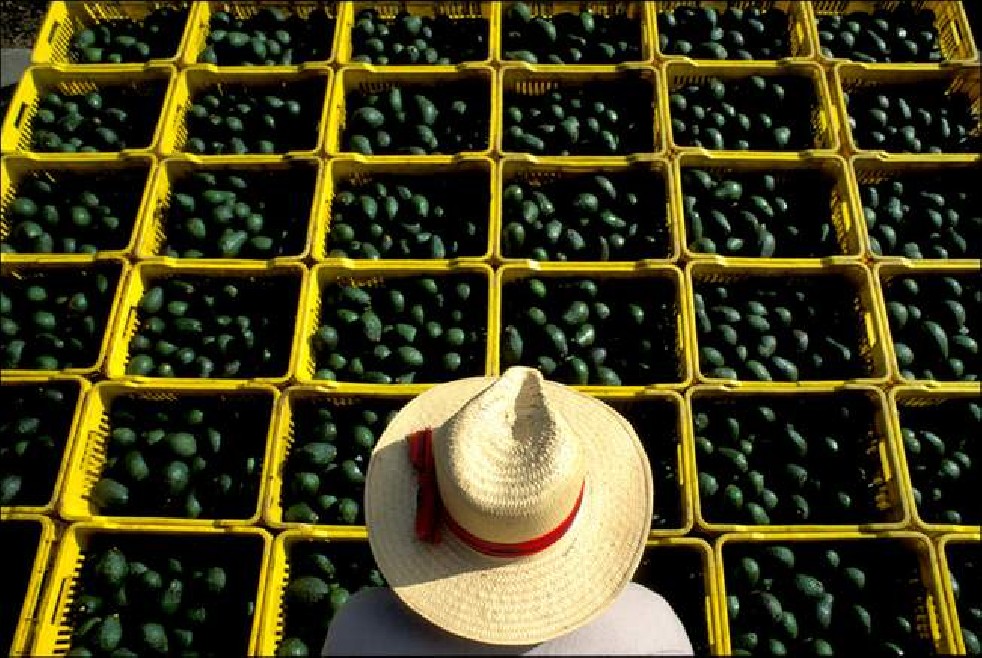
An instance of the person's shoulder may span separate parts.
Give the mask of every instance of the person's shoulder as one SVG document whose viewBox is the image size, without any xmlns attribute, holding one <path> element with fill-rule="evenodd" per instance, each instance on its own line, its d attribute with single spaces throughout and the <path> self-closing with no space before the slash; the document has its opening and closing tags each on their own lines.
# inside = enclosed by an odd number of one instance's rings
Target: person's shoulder
<svg viewBox="0 0 982 658">
<path fill-rule="evenodd" d="M 363 644 L 366 638 L 365 633 L 380 624 L 382 619 L 387 616 L 386 612 L 399 603 L 391 589 L 384 587 L 366 587 L 352 594 L 343 607 L 336 613 L 329 627 L 323 653 L 343 654 L 351 652 L 345 648 L 351 647 L 352 643 Z"/>
</svg>

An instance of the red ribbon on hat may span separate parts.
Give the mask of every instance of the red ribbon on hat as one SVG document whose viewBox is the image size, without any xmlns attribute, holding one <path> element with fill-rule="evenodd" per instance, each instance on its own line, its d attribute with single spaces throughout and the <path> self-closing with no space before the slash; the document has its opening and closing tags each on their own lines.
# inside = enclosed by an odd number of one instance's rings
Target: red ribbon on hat
<svg viewBox="0 0 982 658">
<path fill-rule="evenodd" d="M 553 529 L 544 534 L 526 541 L 515 543 L 492 542 L 477 537 L 460 526 L 445 509 L 440 498 L 436 478 L 435 461 L 432 446 L 432 428 L 427 428 L 408 435 L 409 459 L 417 474 L 418 485 L 415 533 L 419 540 L 434 544 L 440 543 L 439 524 L 441 518 L 461 541 L 473 549 L 485 554 L 498 557 L 516 557 L 532 555 L 546 549 L 557 541 L 568 531 L 581 505 L 585 487 L 585 482 L 581 487 L 578 497 L 569 515 Z"/>
</svg>

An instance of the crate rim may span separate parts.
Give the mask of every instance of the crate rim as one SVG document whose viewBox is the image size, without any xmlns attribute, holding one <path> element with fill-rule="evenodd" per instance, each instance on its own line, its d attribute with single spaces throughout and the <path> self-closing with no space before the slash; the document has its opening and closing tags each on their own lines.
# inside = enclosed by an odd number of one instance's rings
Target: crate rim
<svg viewBox="0 0 982 658">
<path fill-rule="evenodd" d="M 56 60 L 52 53 L 42 54 L 42 51 L 48 48 L 56 30 L 60 27 L 56 10 L 65 11 L 65 15 L 70 18 L 73 6 L 98 5 L 102 2 L 90 2 L 80 3 L 64 1 L 56 1 L 49 4 L 42 23 L 37 33 L 39 38 L 32 48 L 30 61 L 31 65 L 58 66 L 69 68 L 87 69 L 96 66 L 107 66 L 121 72 L 130 71 L 143 71 L 153 67 L 166 65 L 180 67 L 182 57 L 190 36 L 192 18 L 196 11 L 196 3 L 188 3 L 188 14 L 185 19 L 183 28 L 174 53 L 171 57 L 156 58 L 141 62 L 114 64 L 90 64 Z M 48 34 L 48 43 L 42 48 L 40 35 Z M 124 4 L 137 4 L 150 5 L 155 3 L 147 2 L 134 2 L 127 0 Z M 102 21 L 97 20 L 87 24 L 97 24 Z M 174 5 L 181 4 L 175 0 Z"/>
<path fill-rule="evenodd" d="M 159 160 L 152 154 L 111 153 L 97 154 L 103 157 L 74 161 L 67 159 L 48 160 L 46 156 L 28 152 L 15 152 L 3 155 L 0 167 L 3 173 L 2 189 L 15 190 L 14 179 L 10 174 L 13 168 L 22 168 L 20 174 L 38 172 L 67 172 L 92 169 L 109 165 L 109 170 L 134 170 L 146 167 L 146 178 L 135 209 L 130 237 L 126 245 L 120 249 L 100 251 L 92 254 L 81 254 L 26 252 L 3 254 L 3 259 L 11 263 L 54 262 L 71 262 L 81 264 L 89 264 L 101 258 L 133 258 L 143 229 L 141 222 L 147 205 L 150 201 L 149 194 L 152 180 Z"/>
<path fill-rule="evenodd" d="M 894 346 L 893 333 L 886 308 L 887 302 L 885 284 L 891 278 L 905 274 L 913 276 L 922 275 L 968 275 L 977 274 L 978 268 L 958 262 L 935 261 L 904 263 L 886 262 L 876 263 L 870 268 L 874 286 L 874 292 L 878 299 L 876 306 L 879 314 L 884 348 L 893 383 L 901 385 L 924 385 L 929 387 L 962 389 L 969 391 L 982 391 L 982 381 L 935 380 L 910 379 L 902 377 Z"/>
<path fill-rule="evenodd" d="M 911 526 L 911 515 L 907 488 L 900 471 L 904 466 L 897 452 L 890 426 L 891 420 L 886 395 L 880 387 L 869 384 L 853 383 L 804 389 L 788 388 L 776 389 L 767 387 L 765 382 L 755 382 L 744 386 L 736 387 L 718 384 L 696 384 L 685 391 L 685 399 L 690 422 L 693 415 L 693 401 L 698 398 L 720 399 L 730 396 L 765 396 L 788 397 L 824 395 L 829 396 L 847 392 L 861 393 L 873 399 L 876 408 L 873 415 L 880 417 L 883 433 L 879 438 L 879 454 L 881 466 L 886 465 L 886 472 L 895 482 L 897 500 L 893 501 L 895 507 L 899 505 L 900 519 L 894 521 L 851 524 L 784 524 L 756 525 L 744 523 L 731 523 L 707 521 L 703 515 L 701 495 L 698 486 L 697 456 L 694 445 L 694 429 L 691 422 L 687 427 L 692 439 L 687 446 L 692 452 L 688 461 L 691 469 L 689 478 L 692 483 L 693 506 L 697 527 L 710 534 L 745 533 L 775 534 L 786 533 L 817 533 L 828 534 L 846 532 L 878 533 L 882 531 L 905 530 Z"/>
<path fill-rule="evenodd" d="M 683 391 L 694 382 L 693 371 L 688 345 L 693 327 L 687 310 L 689 302 L 685 290 L 685 276 L 680 266 L 664 262 L 620 262 L 592 263 L 587 267 L 582 267 L 578 264 L 557 262 L 547 267 L 537 261 L 508 263 L 496 268 L 494 284 L 497 292 L 497 301 L 494 309 L 496 330 L 493 374 L 501 375 L 500 334 L 504 324 L 504 286 L 507 280 L 519 275 L 554 277 L 593 276 L 603 278 L 630 278 L 631 273 L 646 278 L 672 278 L 678 296 L 677 337 L 679 344 L 679 364 L 682 370 L 682 380 L 678 382 L 617 386 L 582 385 L 570 386 L 575 390 L 589 394 L 601 394 L 610 390 L 621 390 L 631 393 L 666 390 Z"/>
<path fill-rule="evenodd" d="M 0 512 L 0 517 L 4 522 L 15 521 L 38 523 L 41 527 L 28 581 L 25 587 L 25 597 L 18 608 L 12 631 L 11 643 L 9 650 L 11 656 L 29 655 L 29 649 L 37 620 L 37 615 L 40 610 L 44 581 L 46 577 L 51 556 L 58 543 L 56 523 L 43 514 L 17 510 L 13 508 L 2 508 Z"/>
<path fill-rule="evenodd" d="M 207 386 L 186 382 L 143 384 L 125 380 L 104 380 L 92 386 L 83 410 L 83 422 L 79 424 L 77 436 L 70 459 L 63 492 L 58 505 L 59 517 L 73 523 L 99 521 L 114 523 L 121 526 L 172 525 L 191 528 L 204 527 L 226 528 L 257 525 L 262 515 L 262 505 L 265 499 L 265 471 L 269 468 L 273 426 L 273 412 L 281 392 L 272 385 L 259 383 L 211 382 Z M 255 508 L 249 518 L 235 519 L 214 518 L 191 519 L 174 516 L 128 516 L 73 513 L 68 504 L 85 498 L 96 482 L 88 484 L 78 472 L 84 470 L 88 449 L 96 439 L 92 437 L 94 421 L 101 421 L 108 412 L 109 404 L 118 397 L 157 393 L 191 397 L 212 397 L 211 394 L 239 397 L 266 395 L 271 396 L 270 418 L 261 450 L 264 461 L 258 480 Z M 99 406 L 103 406 L 102 412 L 97 418 L 96 413 Z M 74 487 L 77 491 L 69 492 Z"/>
<path fill-rule="evenodd" d="M 978 525 L 973 532 L 962 534 L 947 534 L 940 536 L 937 540 L 936 550 L 938 558 L 941 586 L 944 596 L 945 604 L 943 608 L 946 613 L 945 618 L 954 653 L 965 655 L 966 651 L 962 634 L 957 605 L 951 583 L 951 573 L 947 557 L 948 544 L 982 542 L 982 536 L 978 530 Z"/>
<path fill-rule="evenodd" d="M 858 225 L 862 214 L 856 216 L 848 163 L 840 154 L 814 151 L 799 155 L 792 152 L 763 152 L 757 157 L 738 156 L 735 151 L 709 151 L 701 148 L 694 151 L 681 152 L 672 160 L 674 183 L 672 190 L 672 201 L 676 205 L 675 212 L 679 220 L 679 235 L 682 257 L 685 262 L 700 261 L 739 266 L 761 262 L 779 267 L 788 264 L 804 263 L 833 265 L 851 262 L 861 262 L 867 253 L 866 243 Z M 843 197 L 839 202 L 844 214 L 850 214 L 851 229 L 846 229 L 846 239 L 854 243 L 855 253 L 842 253 L 816 257 L 771 257 L 729 256 L 691 251 L 686 238 L 688 231 L 684 208 L 684 195 L 682 187 L 682 170 L 686 168 L 731 168 L 737 172 L 758 171 L 764 173 L 763 167 L 775 167 L 782 172 L 789 171 L 816 171 L 827 166 L 835 170 L 834 185 Z"/>
<path fill-rule="evenodd" d="M 926 553 L 930 570 L 928 579 L 923 574 L 923 564 L 918 565 L 922 571 L 920 580 L 925 589 L 927 614 L 931 629 L 931 641 L 936 649 L 951 650 L 951 637 L 943 611 L 944 607 L 936 550 L 932 542 L 924 534 L 909 530 L 892 530 L 875 533 L 853 532 L 817 533 L 807 532 L 760 533 L 756 532 L 722 534 L 715 539 L 714 552 L 717 569 L 718 608 L 722 650 L 726 656 L 732 653 L 729 619 L 726 604 L 727 597 L 723 561 L 723 549 L 730 543 L 758 543 L 832 541 L 902 541 L 912 543 Z"/>
<path fill-rule="evenodd" d="M 72 382 L 78 386 L 78 395 L 72 413 L 51 495 L 44 505 L 12 505 L 0 507 L 0 511 L 5 517 L 9 514 L 40 515 L 52 515 L 60 503 L 64 484 L 82 419 L 83 411 L 89 392 L 93 385 L 82 376 L 65 374 L 53 370 L 56 374 L 44 376 L 32 375 L 4 375 L 0 383 L 0 387 L 38 385 L 61 382 Z"/>
<path fill-rule="evenodd" d="M 159 158 L 151 174 L 147 188 L 145 206 L 141 207 L 140 230 L 133 252 L 136 258 L 143 262 L 165 263 L 177 265 L 188 264 L 222 264 L 232 261 L 274 266 L 283 264 L 304 263 L 310 257 L 312 236 L 314 232 L 322 193 L 324 173 L 329 163 L 313 155 L 286 156 L 268 155 L 246 156 L 202 156 L 178 152 Z M 294 255 L 279 256 L 269 259 L 247 258 L 183 258 L 155 254 L 151 246 L 154 240 L 151 230 L 164 223 L 165 217 L 156 217 L 157 213 L 165 214 L 169 207 L 164 205 L 157 191 L 176 170 L 184 170 L 182 176 L 194 169 L 209 171 L 240 168 L 248 170 L 270 168 L 288 170 L 292 165 L 311 167 L 314 171 L 314 179 L 311 194 L 311 207 L 307 220 L 306 236 L 302 252 Z"/>
<path fill-rule="evenodd" d="M 691 261 L 685 267 L 685 279 L 689 296 L 690 325 L 692 330 L 689 348 L 693 356 L 696 381 L 701 384 L 721 384 L 734 388 L 744 388 L 753 380 L 733 380 L 713 378 L 702 374 L 698 354 L 699 348 L 694 305 L 695 279 L 703 270 L 731 272 L 733 276 L 780 276 L 790 270 L 808 276 L 829 276 L 838 273 L 851 279 L 851 283 L 856 283 L 856 277 L 862 277 L 862 286 L 857 286 L 858 297 L 862 305 L 864 290 L 871 306 L 858 314 L 867 331 L 867 341 L 875 337 L 875 343 L 869 343 L 875 372 L 878 358 L 884 369 L 884 373 L 839 380 L 802 380 L 783 382 L 758 382 L 753 379 L 754 384 L 763 384 L 776 391 L 782 389 L 801 390 L 848 384 L 861 384 L 884 386 L 888 383 L 891 372 L 889 354 L 884 345 L 884 331 L 877 287 L 869 268 L 861 262 L 851 258 L 845 260 L 805 263 L 793 263 L 776 266 L 761 262 L 721 263 L 710 261 Z"/>
<path fill-rule="evenodd" d="M 903 176 L 911 172 L 932 169 L 965 169 L 982 165 L 982 156 L 970 154 L 962 156 L 951 156 L 952 159 L 941 162 L 928 161 L 915 157 L 906 157 L 902 160 L 879 152 L 855 153 L 848 158 L 847 174 L 849 178 L 850 198 L 857 227 L 867 261 L 873 264 L 886 263 L 914 266 L 920 264 L 955 264 L 959 266 L 981 268 L 982 258 L 936 259 L 927 258 L 913 259 L 904 256 L 892 255 L 887 256 L 874 254 L 870 246 L 869 229 L 865 220 L 860 192 L 859 170 L 876 170 L 888 172 L 887 177 L 894 174 Z"/>
<path fill-rule="evenodd" d="M 118 265 L 120 269 L 111 303 L 108 310 L 102 336 L 95 362 L 91 365 L 84 367 L 65 368 L 57 370 L 19 369 L 0 369 L 0 378 L 5 379 L 16 374 L 25 377 L 48 377 L 59 374 L 87 377 L 101 375 L 105 369 L 112 346 L 113 329 L 120 311 L 121 292 L 126 288 L 133 267 L 127 259 L 116 257 L 102 257 L 97 254 L 94 260 L 84 263 L 84 268 L 91 269 L 105 265 Z M 37 259 L 33 257 L 29 260 L 22 260 L 17 262 L 9 261 L 5 258 L 0 261 L 0 271 L 3 276 L 9 276 L 12 271 L 21 269 L 42 270 L 54 270 L 75 268 L 79 266 L 77 262 L 55 261 L 48 259 Z"/>
<path fill-rule="evenodd" d="M 299 330 L 294 334 L 292 373 L 290 384 L 341 386 L 356 383 L 337 380 L 318 380 L 306 374 L 309 369 L 305 363 L 314 359 L 308 342 L 319 320 L 319 308 L 315 309 L 315 301 L 320 301 L 324 279 L 361 278 L 371 278 L 371 276 L 401 278 L 417 275 L 450 275 L 468 273 L 479 275 L 488 285 L 486 317 L 487 340 L 485 346 L 484 375 L 493 374 L 491 350 L 496 339 L 493 324 L 493 308 L 496 301 L 493 269 L 488 263 L 476 260 L 456 261 L 420 260 L 416 259 L 375 261 L 360 259 L 347 262 L 322 262 L 310 268 L 302 296 L 303 309 L 297 320 Z M 407 385 L 397 384 L 362 384 L 384 390 L 397 386 L 421 387 L 433 385 L 437 382 L 424 382 Z"/>
<path fill-rule="evenodd" d="M 928 398 L 939 401 L 964 398 L 976 399 L 979 395 L 980 389 L 973 390 L 949 385 L 931 386 L 920 383 L 899 385 L 890 389 L 886 394 L 888 402 L 887 406 L 889 425 L 901 471 L 899 475 L 904 482 L 904 491 L 908 498 L 907 503 L 911 516 L 911 527 L 931 537 L 947 534 L 964 538 L 980 531 L 978 525 L 935 523 L 927 522 L 922 518 L 913 496 L 913 483 L 902 438 L 900 415 L 900 408 L 905 400 L 912 398 Z"/>
<path fill-rule="evenodd" d="M 58 627 L 54 621 L 68 604 L 68 584 L 77 578 L 72 565 L 67 564 L 72 553 L 76 563 L 81 556 L 82 550 L 78 543 L 84 538 L 97 534 L 159 535 L 178 536 L 198 535 L 211 536 L 255 537 L 263 543 L 257 571 L 257 588 L 254 614 L 247 644 L 250 654 L 254 653 L 259 637 L 261 612 L 265 599 L 265 579 L 273 538 L 268 530 L 255 526 L 221 528 L 205 527 L 185 528 L 167 524 L 148 524 L 137 527 L 102 521 L 74 523 L 68 526 L 56 552 L 49 575 L 62 583 L 57 587 L 54 581 L 47 583 L 38 606 L 45 613 L 38 620 L 36 631 L 32 640 L 31 654 L 48 654 L 53 643 L 52 636 Z"/>
<path fill-rule="evenodd" d="M 277 386 L 286 384 L 292 375 L 293 345 L 297 326 L 290 337 L 290 351 L 287 356 L 287 366 L 284 374 L 266 377 L 205 378 L 176 377 L 172 378 L 125 374 L 125 365 L 129 358 L 131 336 L 123 340 L 130 326 L 137 322 L 136 310 L 139 299 L 135 298 L 135 291 L 149 280 L 169 274 L 175 275 L 185 274 L 224 278 L 238 278 L 253 275 L 275 277 L 279 271 L 284 278 L 293 277 L 299 279 L 297 309 L 294 321 L 299 324 L 299 315 L 303 308 L 304 292 L 309 269 L 299 262 L 287 263 L 273 263 L 228 259 L 222 263 L 200 262 L 187 264 L 153 261 L 144 261 L 134 265 L 125 285 L 117 298 L 120 308 L 109 334 L 114 339 L 106 358 L 106 369 L 109 379 L 129 381 L 144 384 L 170 385 L 174 383 L 188 383 L 209 386 L 219 382 L 238 384 L 250 383 L 267 384 Z"/>
</svg>

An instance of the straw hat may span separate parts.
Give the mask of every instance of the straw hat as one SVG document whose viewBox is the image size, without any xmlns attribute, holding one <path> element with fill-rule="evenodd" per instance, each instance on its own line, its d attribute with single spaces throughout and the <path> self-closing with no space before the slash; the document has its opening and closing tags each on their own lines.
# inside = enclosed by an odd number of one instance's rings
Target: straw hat
<svg viewBox="0 0 982 658">
<path fill-rule="evenodd" d="M 438 385 L 412 400 L 398 412 L 375 447 L 367 472 L 365 509 L 369 540 L 377 564 L 398 597 L 421 616 L 453 634 L 488 644 L 531 645 L 568 633 L 595 618 L 613 602 L 632 577 L 643 552 L 652 513 L 653 483 L 645 452 L 631 425 L 607 404 L 557 383 L 545 381 L 537 370 L 513 366 L 499 378 L 474 377 Z"/>
</svg>

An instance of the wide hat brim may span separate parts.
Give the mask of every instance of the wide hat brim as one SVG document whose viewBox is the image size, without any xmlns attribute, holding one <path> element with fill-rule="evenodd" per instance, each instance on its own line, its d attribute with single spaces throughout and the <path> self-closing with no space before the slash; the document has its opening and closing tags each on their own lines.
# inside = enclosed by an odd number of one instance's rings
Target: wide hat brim
<svg viewBox="0 0 982 658">
<path fill-rule="evenodd" d="M 374 449 L 366 478 L 365 510 L 369 541 L 378 566 L 396 595 L 416 613 L 450 633 L 483 643 L 505 645 L 532 645 L 566 634 L 591 621 L 609 607 L 631 579 L 641 558 L 649 532 L 653 501 L 652 477 L 646 454 L 633 428 L 621 415 L 601 401 L 554 382 L 544 382 L 548 403 L 564 417 L 583 445 L 587 471 L 582 505 L 572 526 L 558 542 L 534 555 L 518 558 L 493 558 L 468 547 L 444 525 L 438 545 L 417 540 L 414 530 L 417 486 L 415 473 L 409 461 L 406 437 L 413 431 L 440 426 L 468 400 L 495 381 L 495 377 L 473 377 L 435 386 L 409 402 L 392 420 Z"/>
</svg>

